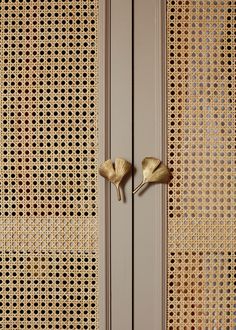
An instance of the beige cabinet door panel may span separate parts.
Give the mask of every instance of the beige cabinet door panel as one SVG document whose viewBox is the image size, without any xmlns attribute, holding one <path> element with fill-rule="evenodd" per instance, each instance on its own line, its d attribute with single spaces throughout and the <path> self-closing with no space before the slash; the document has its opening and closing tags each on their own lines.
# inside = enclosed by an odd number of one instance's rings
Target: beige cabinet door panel
<svg viewBox="0 0 236 330">
<path fill-rule="evenodd" d="M 235 329 L 235 165 L 235 13 L 235 1 L 193 1 L 149 1 L 135 0 L 134 5 L 134 164 L 139 167 L 142 157 L 152 155 L 167 161 L 173 175 L 168 187 L 152 186 L 134 199 L 134 328 L 139 329 L 166 329 L 170 330 L 185 329 Z M 140 181 L 140 170 L 134 180 Z"/>
</svg>

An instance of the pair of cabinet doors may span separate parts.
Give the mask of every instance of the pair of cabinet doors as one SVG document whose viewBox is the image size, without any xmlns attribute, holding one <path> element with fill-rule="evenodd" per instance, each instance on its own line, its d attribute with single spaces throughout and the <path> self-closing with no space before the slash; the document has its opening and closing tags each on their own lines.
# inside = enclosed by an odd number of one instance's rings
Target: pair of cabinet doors
<svg viewBox="0 0 236 330">
<path fill-rule="evenodd" d="M 142 159 L 148 156 L 153 156 L 167 162 L 166 119 L 164 109 L 166 88 L 164 79 L 165 69 L 165 30 L 165 4 L 160 1 L 133 1 L 111 1 L 107 6 L 107 25 L 105 26 L 107 47 L 106 78 L 108 83 L 106 96 L 107 108 L 105 126 L 105 148 L 101 161 L 110 158 L 114 160 L 121 156 L 133 164 L 132 174 L 123 185 L 124 199 L 118 203 L 114 186 L 103 188 L 103 194 L 100 190 L 100 200 L 107 196 L 103 207 L 103 215 L 107 215 L 105 226 L 106 239 L 102 239 L 104 243 L 103 250 L 108 252 L 106 262 L 108 268 L 106 274 L 107 284 L 107 324 L 113 329 L 164 329 L 165 308 L 164 303 L 165 290 L 164 261 L 165 227 L 167 187 L 152 184 L 133 196 L 132 192 L 142 179 Z M 99 178 L 102 185 L 106 184 L 103 178 Z M 104 196 L 104 188 L 107 194 Z"/>
<path fill-rule="evenodd" d="M 153 1 L 133 0 L 135 1 L 111 1 L 110 29 L 110 127 L 111 141 L 108 149 L 112 158 L 122 155 L 134 164 L 133 178 L 125 186 L 127 199 L 125 203 L 116 203 L 115 192 L 111 190 L 110 231 L 111 326 L 115 329 L 132 329 L 211 330 L 236 329 L 235 278 L 235 140 L 235 26 L 236 1 L 179 0 Z M 173 177 L 168 185 L 152 185 L 132 198 L 132 191 L 142 178 L 142 159 L 148 156 L 157 157 L 168 164 Z"/>
<path fill-rule="evenodd" d="M 152 330 L 156 329 L 181 330 L 236 330 L 235 201 L 235 70 L 236 1 L 221 0 L 1 0 L 0 5 L 1 71 L 0 163 L 0 329 L 69 329 Z M 124 197 L 118 203 L 115 189 L 98 174 L 99 165 L 109 158 L 113 160 L 121 156 L 132 164 L 133 172 L 123 185 Z M 150 184 L 134 196 L 132 192 L 142 178 L 142 160 L 149 156 L 159 158 L 169 167 L 172 177 L 169 184 Z"/>
</svg>

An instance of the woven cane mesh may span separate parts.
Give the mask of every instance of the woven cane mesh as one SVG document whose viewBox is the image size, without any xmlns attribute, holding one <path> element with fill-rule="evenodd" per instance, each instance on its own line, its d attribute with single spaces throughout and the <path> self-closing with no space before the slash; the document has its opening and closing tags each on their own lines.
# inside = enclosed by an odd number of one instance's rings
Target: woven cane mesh
<svg viewBox="0 0 236 330">
<path fill-rule="evenodd" d="M 167 0 L 167 69 L 168 91 L 168 161 L 174 175 L 168 190 L 168 273 L 167 302 L 167 330 L 236 330 L 236 192 L 235 169 L 235 67 L 236 49 L 235 44 L 236 28 L 236 1 L 216 0 L 189 0 L 178 1 Z"/>
<path fill-rule="evenodd" d="M 97 123 L 98 109 L 98 0 L 0 0 L 0 164 L 0 329 L 98 329 L 98 233 L 97 206 L 98 188 L 97 177 L 98 131 Z"/>
</svg>

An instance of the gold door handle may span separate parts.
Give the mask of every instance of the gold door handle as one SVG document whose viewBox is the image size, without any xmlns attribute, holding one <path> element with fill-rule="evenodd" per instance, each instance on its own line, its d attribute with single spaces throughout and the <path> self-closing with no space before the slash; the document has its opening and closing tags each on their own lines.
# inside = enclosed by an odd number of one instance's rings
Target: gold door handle
<svg viewBox="0 0 236 330">
<path fill-rule="evenodd" d="M 114 165 L 111 159 L 106 160 L 103 164 L 100 165 L 99 170 L 99 174 L 109 181 L 114 184 L 116 188 L 118 201 L 122 200 L 121 199 L 121 184 L 126 175 L 130 172 L 132 166 L 131 165 L 128 161 L 122 158 L 117 158 L 116 157 Z"/>
<path fill-rule="evenodd" d="M 140 190 L 145 184 L 153 182 L 160 183 L 168 183 L 170 180 L 171 174 L 170 176 L 170 171 L 167 166 L 162 163 L 159 159 L 152 157 L 145 157 L 142 162 L 143 178 L 142 182 L 134 189 L 133 194 L 134 194 Z"/>
</svg>

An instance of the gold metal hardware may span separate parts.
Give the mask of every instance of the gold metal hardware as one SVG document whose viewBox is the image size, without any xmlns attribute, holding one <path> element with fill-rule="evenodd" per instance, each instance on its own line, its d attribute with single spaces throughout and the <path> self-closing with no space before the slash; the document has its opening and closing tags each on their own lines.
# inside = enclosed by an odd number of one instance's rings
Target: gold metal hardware
<svg viewBox="0 0 236 330">
<path fill-rule="evenodd" d="M 145 184 L 153 182 L 160 183 L 168 183 L 170 180 L 170 172 L 167 166 L 162 163 L 159 159 L 152 157 L 147 157 L 142 160 L 143 177 L 143 181 L 137 186 L 133 192 L 133 194 L 134 194 L 140 190 Z"/>
<path fill-rule="evenodd" d="M 100 165 L 99 170 L 99 174 L 115 185 L 116 188 L 118 201 L 122 200 L 121 199 L 121 189 L 120 185 L 125 176 L 130 172 L 131 168 L 131 164 L 126 160 L 122 158 L 117 158 L 115 159 L 115 163 L 114 165 L 111 159 L 106 160 L 103 164 Z"/>
</svg>

